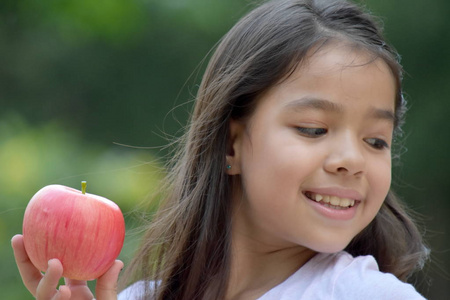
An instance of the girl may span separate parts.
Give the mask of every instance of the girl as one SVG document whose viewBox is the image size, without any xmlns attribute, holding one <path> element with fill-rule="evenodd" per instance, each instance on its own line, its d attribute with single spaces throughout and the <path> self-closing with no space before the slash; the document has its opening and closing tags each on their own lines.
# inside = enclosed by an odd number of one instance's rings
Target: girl
<svg viewBox="0 0 450 300">
<path fill-rule="evenodd" d="M 420 233 L 404 207 L 390 190 L 392 147 L 400 132 L 405 106 L 401 86 L 402 70 L 394 50 L 385 43 L 374 20 L 356 6 L 343 0 L 278 0 L 264 4 L 239 21 L 222 40 L 208 66 L 199 89 L 192 119 L 168 179 L 166 199 L 148 230 L 141 247 L 122 278 L 125 284 L 137 281 L 119 294 L 120 299 L 425 299 L 406 282 L 410 275 L 422 265 L 427 255 Z M 58 275 L 62 268 L 58 260 L 52 260 L 44 277 L 28 264 L 20 236 L 16 236 L 13 243 L 24 283 L 38 299 L 68 299 L 77 295 L 79 286 L 63 286 L 56 292 Z M 115 299 L 114 286 L 121 263 L 117 262 L 97 283 L 98 299 Z"/>
</svg>

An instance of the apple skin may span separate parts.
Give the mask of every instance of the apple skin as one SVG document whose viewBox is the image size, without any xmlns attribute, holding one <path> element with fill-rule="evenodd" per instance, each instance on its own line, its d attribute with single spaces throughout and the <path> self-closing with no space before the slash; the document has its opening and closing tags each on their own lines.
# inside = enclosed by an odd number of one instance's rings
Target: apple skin
<svg viewBox="0 0 450 300">
<path fill-rule="evenodd" d="M 64 269 L 63 277 L 79 280 L 93 280 L 105 273 L 112 265 L 122 249 L 125 235 L 125 222 L 120 208 L 113 202 L 103 197 L 91 194 L 85 194 L 75 189 L 60 185 L 49 185 L 38 191 L 31 199 L 25 211 L 23 225 L 23 236 L 25 249 L 32 263 L 41 271 L 46 271 L 49 260 L 55 258 L 60 260 Z"/>
</svg>

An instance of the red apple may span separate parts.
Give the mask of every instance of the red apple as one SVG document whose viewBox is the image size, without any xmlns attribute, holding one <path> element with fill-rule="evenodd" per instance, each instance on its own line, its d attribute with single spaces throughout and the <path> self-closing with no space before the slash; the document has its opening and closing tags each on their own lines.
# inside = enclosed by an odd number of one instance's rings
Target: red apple
<svg viewBox="0 0 450 300">
<path fill-rule="evenodd" d="M 41 271 L 46 271 L 49 259 L 56 258 L 61 261 L 64 270 L 63 277 L 80 280 L 93 280 L 105 273 L 112 265 L 122 249 L 125 235 L 125 225 L 123 216 L 119 207 L 113 202 L 103 197 L 85 193 L 85 182 L 81 191 L 60 185 L 49 185 L 38 191 L 31 199 L 25 211 L 23 226 L 23 238 L 26 251 L 32 263 Z"/>
</svg>

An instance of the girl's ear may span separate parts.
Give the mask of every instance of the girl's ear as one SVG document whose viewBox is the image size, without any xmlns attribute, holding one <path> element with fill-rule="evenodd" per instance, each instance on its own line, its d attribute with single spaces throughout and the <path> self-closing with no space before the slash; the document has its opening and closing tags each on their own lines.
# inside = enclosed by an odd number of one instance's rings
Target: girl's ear
<svg viewBox="0 0 450 300">
<path fill-rule="evenodd" d="M 226 173 L 229 175 L 236 175 L 241 174 L 241 161 L 242 141 L 243 135 L 245 131 L 245 126 L 243 123 L 236 120 L 230 120 L 229 127 L 229 137 L 227 145 L 226 158 Z"/>
</svg>

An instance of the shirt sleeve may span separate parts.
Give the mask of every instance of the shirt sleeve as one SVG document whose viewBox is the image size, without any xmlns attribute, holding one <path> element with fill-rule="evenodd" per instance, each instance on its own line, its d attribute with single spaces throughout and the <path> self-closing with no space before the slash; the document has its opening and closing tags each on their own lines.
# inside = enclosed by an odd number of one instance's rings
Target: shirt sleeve
<svg viewBox="0 0 450 300">
<path fill-rule="evenodd" d="M 382 300 L 386 299 L 395 300 L 426 300 L 423 296 L 418 293 L 412 285 L 402 282 L 392 274 L 380 272 L 377 264 L 375 260 L 372 256 L 360 256 L 355 259 L 335 277 L 335 281 L 333 285 L 332 300 L 349 299 L 361 299 Z"/>
<path fill-rule="evenodd" d="M 147 299 L 146 297 L 145 299 L 145 295 L 146 289 L 145 291 L 146 283 L 150 291 L 154 289 L 155 282 L 148 282 L 140 281 L 131 285 L 125 289 L 120 292 L 118 296 L 118 300 L 140 300 Z"/>
</svg>

